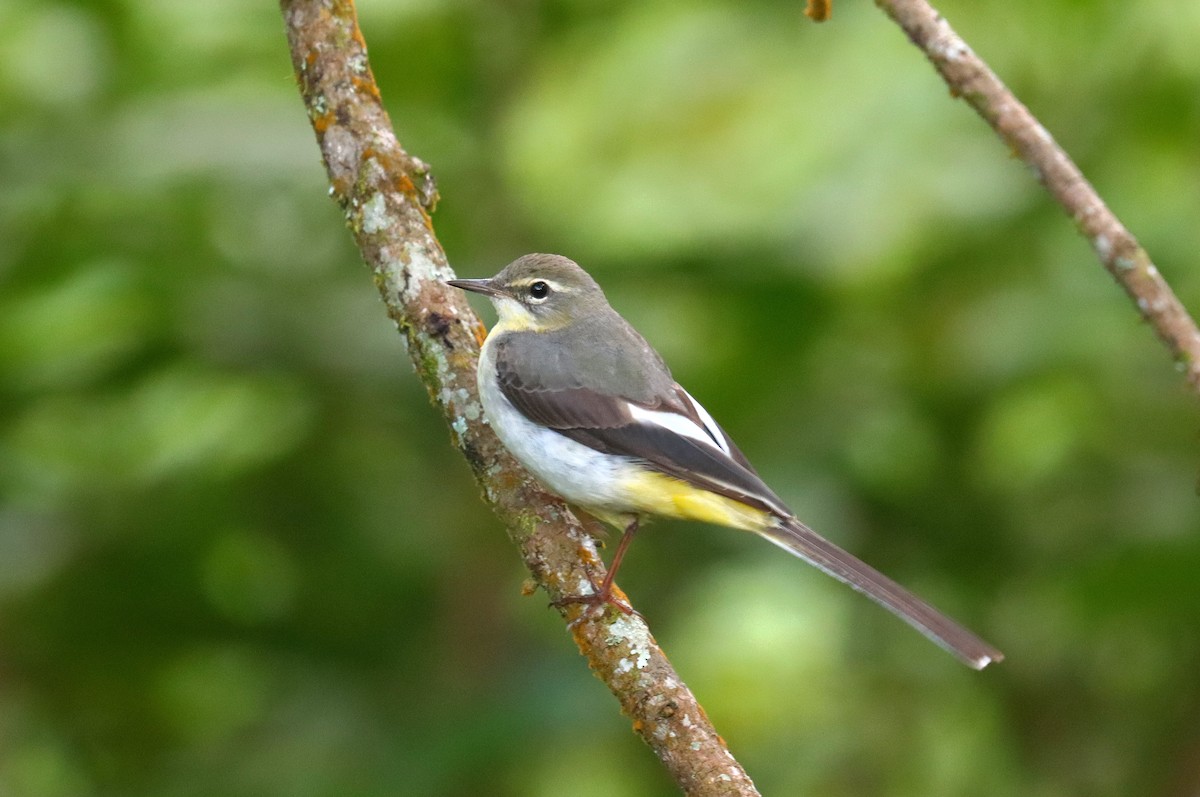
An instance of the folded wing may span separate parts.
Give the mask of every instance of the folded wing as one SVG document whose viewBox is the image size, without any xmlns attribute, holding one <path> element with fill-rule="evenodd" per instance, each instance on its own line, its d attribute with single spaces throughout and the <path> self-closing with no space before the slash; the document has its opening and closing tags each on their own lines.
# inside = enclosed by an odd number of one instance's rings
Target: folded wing
<svg viewBox="0 0 1200 797">
<path fill-rule="evenodd" d="M 524 384 L 517 373 L 506 369 L 499 363 L 497 376 L 504 396 L 525 416 L 597 451 L 634 458 L 669 476 L 785 518 L 792 513 L 758 475 L 728 435 L 684 389 L 676 384 L 649 403 L 635 402 L 586 387 L 547 388 Z"/>
</svg>

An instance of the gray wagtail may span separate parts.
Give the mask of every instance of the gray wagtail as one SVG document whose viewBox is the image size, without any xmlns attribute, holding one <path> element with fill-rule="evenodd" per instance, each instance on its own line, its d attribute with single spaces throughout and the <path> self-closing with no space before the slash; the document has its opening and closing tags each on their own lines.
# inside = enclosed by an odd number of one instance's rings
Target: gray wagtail
<svg viewBox="0 0 1200 797">
<path fill-rule="evenodd" d="M 477 376 L 482 406 L 496 433 L 518 460 L 555 494 L 624 532 L 602 585 L 591 595 L 575 596 L 560 602 L 611 603 L 628 614 L 632 610 L 611 598 L 611 583 L 642 517 L 654 515 L 702 521 L 756 533 L 871 598 L 976 670 L 1003 658 L 1002 653 L 884 575 L 828 541 L 799 521 L 759 476 L 736 445 L 708 413 L 672 377 L 662 358 L 608 303 L 598 283 L 574 262 L 558 255 L 530 254 L 516 260 L 491 279 L 450 280 L 449 285 L 489 296 L 500 317 L 482 347 Z"/>
</svg>

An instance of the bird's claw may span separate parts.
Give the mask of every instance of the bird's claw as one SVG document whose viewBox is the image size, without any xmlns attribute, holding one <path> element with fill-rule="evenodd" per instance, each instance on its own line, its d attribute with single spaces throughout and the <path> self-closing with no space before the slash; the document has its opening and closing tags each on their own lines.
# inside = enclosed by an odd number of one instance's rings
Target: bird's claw
<svg viewBox="0 0 1200 797">
<path fill-rule="evenodd" d="M 576 619 L 571 622 L 572 627 L 591 614 L 593 609 L 600 609 L 602 614 L 603 607 L 607 605 L 612 606 L 626 616 L 635 616 L 644 621 L 643 615 L 626 602 L 612 595 L 611 590 L 603 592 L 598 590 L 590 594 L 568 595 L 551 601 L 549 605 L 554 608 L 561 608 L 575 604 L 581 604 L 587 607 Z"/>
</svg>

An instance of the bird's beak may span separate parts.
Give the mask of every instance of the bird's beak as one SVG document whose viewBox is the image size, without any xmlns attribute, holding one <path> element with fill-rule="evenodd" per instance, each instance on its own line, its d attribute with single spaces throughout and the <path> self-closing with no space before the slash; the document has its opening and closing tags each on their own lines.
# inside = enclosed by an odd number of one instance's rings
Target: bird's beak
<svg viewBox="0 0 1200 797">
<path fill-rule="evenodd" d="M 491 279 L 456 279 L 454 280 L 447 280 L 446 284 L 465 290 L 482 294 L 489 296 L 499 296 L 504 295 L 503 291 L 493 285 Z"/>
</svg>

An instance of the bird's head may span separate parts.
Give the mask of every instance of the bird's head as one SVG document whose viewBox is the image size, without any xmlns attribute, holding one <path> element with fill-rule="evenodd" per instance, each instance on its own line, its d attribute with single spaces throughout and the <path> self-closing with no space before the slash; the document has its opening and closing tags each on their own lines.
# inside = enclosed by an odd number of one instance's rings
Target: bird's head
<svg viewBox="0 0 1200 797">
<path fill-rule="evenodd" d="M 592 277 L 569 258 L 550 254 L 530 254 L 513 261 L 491 279 L 459 279 L 446 281 L 449 285 L 489 296 L 500 317 L 496 328 L 506 331 L 547 331 L 561 328 L 608 307 L 602 290 Z"/>
</svg>

